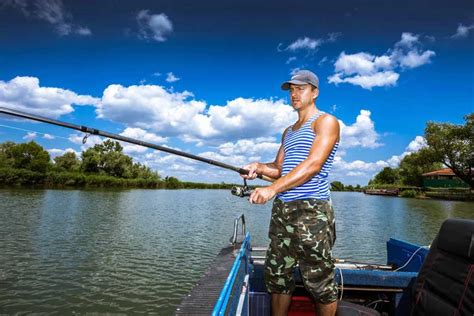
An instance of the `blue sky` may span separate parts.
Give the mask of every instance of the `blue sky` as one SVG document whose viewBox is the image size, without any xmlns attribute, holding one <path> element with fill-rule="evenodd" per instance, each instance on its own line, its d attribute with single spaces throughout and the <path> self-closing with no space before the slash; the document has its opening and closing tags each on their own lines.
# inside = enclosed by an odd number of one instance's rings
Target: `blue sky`
<svg viewBox="0 0 474 316">
<path fill-rule="evenodd" d="M 275 1 L 269 2 L 239 1 L 105 1 L 96 2 L 48 0 L 3 0 L 0 5 L 0 105 L 138 138 L 239 166 L 254 160 L 271 161 L 278 149 L 282 131 L 296 120 L 296 114 L 290 107 L 287 93 L 280 90 L 280 85 L 297 69 L 310 69 L 320 77 L 320 96 L 317 101 L 318 108 L 336 116 L 341 122 L 341 146 L 333 168 L 332 179 L 348 184 L 364 184 L 384 166 L 396 166 L 405 155 L 424 146 L 423 133 L 427 121 L 463 123 L 463 116 L 474 111 L 474 4 L 470 1 L 336 1 L 322 3 L 303 1 Z M 62 128 L 0 117 L 0 143 L 9 140 L 20 142 L 34 139 L 47 149 L 52 157 L 73 150 L 78 152 L 103 140 L 91 137 L 86 145 L 82 145 L 82 135 Z M 175 176 L 182 180 L 209 182 L 239 182 L 239 177 L 234 173 L 158 152 L 124 144 L 126 153 L 156 170 L 163 176 Z"/>
</svg>

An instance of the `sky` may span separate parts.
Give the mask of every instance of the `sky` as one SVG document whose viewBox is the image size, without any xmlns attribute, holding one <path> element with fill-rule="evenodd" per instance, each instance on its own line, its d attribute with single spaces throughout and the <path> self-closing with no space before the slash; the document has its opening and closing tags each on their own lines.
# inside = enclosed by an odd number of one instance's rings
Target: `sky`
<svg viewBox="0 0 474 316">
<path fill-rule="evenodd" d="M 404 156 L 426 146 L 423 134 L 427 121 L 463 124 L 465 115 L 474 111 L 474 2 L 469 1 L 192 1 L 122 1 L 0 0 L 0 106 L 27 112 L 136 138 L 238 166 L 254 161 L 271 162 L 280 146 L 282 131 L 296 121 L 297 114 L 290 105 L 288 92 L 281 90 L 280 85 L 299 69 L 308 69 L 319 75 L 320 94 L 315 105 L 321 110 L 335 116 L 341 124 L 341 142 L 332 170 L 331 181 L 364 185 L 384 167 L 396 167 Z M 34 140 L 48 150 L 52 158 L 70 151 L 80 152 L 105 140 L 91 135 L 83 145 L 83 134 L 59 127 L 0 116 L 0 141 L 24 142 Z M 134 145 L 123 144 L 125 153 L 159 172 L 161 176 L 173 176 L 184 181 L 239 183 L 241 178 L 234 172 Z"/>
</svg>

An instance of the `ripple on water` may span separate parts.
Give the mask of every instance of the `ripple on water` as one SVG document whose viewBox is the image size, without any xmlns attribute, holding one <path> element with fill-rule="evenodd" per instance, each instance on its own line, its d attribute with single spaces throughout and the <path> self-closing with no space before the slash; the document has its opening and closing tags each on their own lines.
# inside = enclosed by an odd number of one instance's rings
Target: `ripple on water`
<svg viewBox="0 0 474 316">
<path fill-rule="evenodd" d="M 0 313 L 97 314 L 105 313 L 124 314 L 150 314 L 171 315 L 175 307 L 194 285 L 222 247 L 226 245 L 233 231 L 233 221 L 241 212 L 245 214 L 254 245 L 266 246 L 271 206 L 250 205 L 245 200 L 230 196 L 229 191 L 211 190 L 182 190 L 178 191 L 148 190 L 113 191 L 47 190 L 0 190 L 0 223 L 0 269 Z M 451 216 L 474 218 L 471 204 L 384 198 L 352 193 L 333 193 L 333 200 L 335 207 L 338 237 L 334 251 L 337 257 L 383 262 L 385 257 L 385 241 L 392 236 L 424 244 L 433 237 L 443 219 Z"/>
</svg>

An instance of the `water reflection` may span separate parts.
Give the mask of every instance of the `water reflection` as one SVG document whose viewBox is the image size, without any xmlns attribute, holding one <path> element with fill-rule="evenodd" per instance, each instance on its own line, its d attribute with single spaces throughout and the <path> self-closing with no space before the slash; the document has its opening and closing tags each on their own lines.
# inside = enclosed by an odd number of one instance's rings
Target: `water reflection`
<svg viewBox="0 0 474 316">
<path fill-rule="evenodd" d="M 232 234 L 234 218 L 244 212 L 254 245 L 266 246 L 271 205 L 250 205 L 246 200 L 231 196 L 228 191 L 212 190 L 182 190 L 176 191 L 154 190 L 91 191 L 83 190 L 0 190 L 0 264 L 0 313 L 56 312 L 62 314 L 81 313 L 149 313 L 172 314 L 175 307 L 205 271 L 219 249 L 226 245 Z M 449 217 L 474 218 L 473 203 L 406 199 L 337 192 L 332 195 L 336 214 L 338 237 L 334 251 L 337 257 L 378 262 L 385 261 L 385 243 L 388 238 L 395 237 L 422 244 L 430 243 L 442 221 Z"/>
</svg>

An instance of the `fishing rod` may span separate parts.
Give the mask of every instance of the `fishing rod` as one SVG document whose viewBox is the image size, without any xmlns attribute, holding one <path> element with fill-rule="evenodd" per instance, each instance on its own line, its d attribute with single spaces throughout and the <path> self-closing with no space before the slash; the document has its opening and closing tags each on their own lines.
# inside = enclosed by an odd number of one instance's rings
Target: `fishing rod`
<svg viewBox="0 0 474 316">
<path fill-rule="evenodd" d="M 96 135 L 146 147 L 183 157 L 199 161 L 219 167 L 237 172 L 240 174 L 249 174 L 248 170 L 210 159 L 155 144 L 108 132 L 82 125 L 77 125 L 24 112 L 10 109 L 4 107 L 0 107 L 0 113 L 31 120 L 46 123 L 80 131 L 81 132 L 86 133 L 82 143 L 86 143 L 88 135 Z M 247 185 L 247 184 L 244 178 L 244 187 L 232 187 L 232 194 L 243 197 L 244 196 L 249 196 L 251 192 Z M 258 178 L 272 183 L 275 179 L 262 175 L 257 175 Z"/>
</svg>

